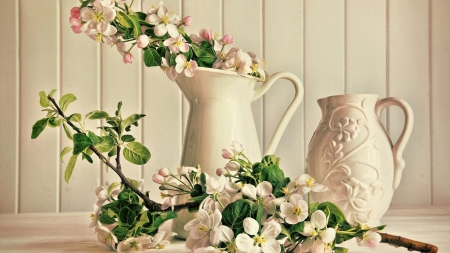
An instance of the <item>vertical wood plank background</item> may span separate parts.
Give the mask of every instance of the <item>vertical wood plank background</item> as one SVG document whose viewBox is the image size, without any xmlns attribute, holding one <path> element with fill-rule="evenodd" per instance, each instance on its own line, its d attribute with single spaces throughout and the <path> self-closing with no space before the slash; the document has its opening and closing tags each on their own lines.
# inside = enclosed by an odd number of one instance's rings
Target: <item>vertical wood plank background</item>
<svg viewBox="0 0 450 253">
<path fill-rule="evenodd" d="M 303 172 L 308 143 L 322 115 L 315 100 L 326 96 L 347 93 L 374 93 L 382 97 L 395 96 L 406 100 L 413 108 L 415 119 L 413 133 L 404 154 L 406 165 L 401 184 L 394 195 L 392 206 L 399 207 L 450 205 L 450 192 L 447 184 L 450 179 L 450 113 L 450 2 L 446 0 L 421 0 L 413 1 L 391 0 L 327 0 L 279 1 L 199 0 L 193 1 L 165 0 L 167 7 L 183 16 L 194 16 L 194 24 L 186 29 L 188 33 L 196 33 L 202 28 L 211 29 L 220 35 L 233 34 L 236 47 L 250 51 L 267 60 L 267 72 L 289 71 L 299 76 L 305 86 L 305 98 L 288 126 L 276 153 L 282 160 L 281 164 L 287 175 L 293 177 Z M 1 213 L 90 211 L 96 198 L 93 189 L 102 182 L 119 180 L 111 172 L 107 173 L 97 161 L 91 165 L 80 159 L 69 184 L 64 183 L 64 171 L 66 164 L 58 160 L 61 149 L 71 144 L 61 130 L 47 130 L 36 140 L 30 140 L 32 124 L 44 116 L 38 103 L 38 92 L 58 89 L 57 94 L 74 93 L 78 98 L 69 109 L 69 113 L 78 112 L 85 114 L 98 108 L 113 114 L 118 102 L 123 101 L 123 115 L 142 113 L 147 115 L 139 126 L 133 129 L 133 135 L 148 147 L 153 156 L 146 166 L 135 166 L 124 162 L 125 172 L 130 178 L 144 178 L 146 188 L 156 200 L 160 201 L 157 186 L 151 182 L 151 176 L 161 167 L 175 168 L 179 165 L 188 106 L 176 84 L 170 81 L 159 68 L 145 68 L 138 49 L 131 50 L 136 60 L 130 65 L 125 65 L 116 49 L 95 42 L 83 35 L 73 34 L 69 24 L 70 8 L 79 4 L 79 0 L 34 0 L 32 6 L 25 0 L 3 0 L 0 8 L 4 14 L 0 16 L 1 51 L 0 62 L 0 103 L 2 110 L 0 121 L 0 190 L 2 194 Z M 282 114 L 293 97 L 293 87 L 288 81 L 278 81 L 264 97 L 252 104 L 261 148 L 265 149 Z M 403 116 L 399 108 L 389 108 L 383 115 L 383 122 L 395 143 L 403 127 Z M 146 11 L 153 5 L 158 5 L 159 0 L 135 1 L 134 9 Z M 92 130 L 101 124 L 94 121 L 87 123 Z"/>
</svg>

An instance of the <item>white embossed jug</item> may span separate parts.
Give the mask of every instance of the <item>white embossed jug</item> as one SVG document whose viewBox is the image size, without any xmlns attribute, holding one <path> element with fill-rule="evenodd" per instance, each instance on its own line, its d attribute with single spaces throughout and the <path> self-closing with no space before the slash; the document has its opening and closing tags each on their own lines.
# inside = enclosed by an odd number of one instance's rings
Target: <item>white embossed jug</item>
<svg viewBox="0 0 450 253">
<path fill-rule="evenodd" d="M 262 157 L 250 103 L 264 95 L 277 79 L 289 79 L 295 87 L 295 96 L 277 127 L 269 144 L 264 154 L 273 154 L 289 121 L 302 100 L 303 94 L 303 87 L 300 80 L 294 74 L 286 72 L 279 72 L 272 75 L 259 87 L 255 90 L 256 77 L 241 76 L 234 72 L 200 67 L 196 71 L 194 77 L 186 77 L 183 72 L 177 76 L 176 81 L 190 105 L 189 115 L 185 133 L 181 164 L 185 166 L 195 166 L 199 164 L 202 170 L 212 176 L 216 176 L 216 169 L 224 167 L 226 162 L 222 156 L 222 149 L 230 146 L 233 140 L 243 144 L 246 156 L 253 162 L 261 161 Z M 187 238 L 189 233 L 183 230 L 183 225 L 193 218 L 193 215 L 184 210 L 178 213 L 178 218 L 174 222 L 172 229 L 182 238 Z"/>
<path fill-rule="evenodd" d="M 306 172 L 315 178 L 316 182 L 326 185 L 330 189 L 323 193 L 312 193 L 313 200 L 322 202 L 327 201 L 334 202 L 342 209 L 350 223 L 363 222 L 367 219 L 370 225 L 379 225 L 380 219 L 389 207 L 394 191 L 399 185 L 405 164 L 402 154 L 412 131 L 413 123 L 413 113 L 409 105 L 403 100 L 396 98 L 385 98 L 380 100 L 378 95 L 362 94 L 347 94 L 327 97 L 317 100 L 322 112 L 322 118 L 311 140 L 308 148 Z M 405 124 L 401 135 L 395 145 L 393 145 L 380 120 L 383 109 L 392 105 L 400 107 L 405 115 Z"/>
</svg>

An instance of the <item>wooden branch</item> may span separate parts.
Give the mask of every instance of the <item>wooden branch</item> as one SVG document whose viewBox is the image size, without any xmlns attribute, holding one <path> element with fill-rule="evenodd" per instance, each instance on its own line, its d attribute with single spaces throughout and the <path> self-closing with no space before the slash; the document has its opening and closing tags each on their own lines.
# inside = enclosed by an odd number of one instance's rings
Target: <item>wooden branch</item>
<svg viewBox="0 0 450 253">
<path fill-rule="evenodd" d="M 114 171 L 120 178 L 123 184 L 124 184 L 140 197 L 142 198 L 145 204 L 149 211 L 164 211 L 160 209 L 162 205 L 154 201 L 153 201 L 142 192 L 133 185 L 125 176 L 122 172 L 121 168 L 119 154 L 120 156 L 120 148 L 121 147 L 117 146 L 118 150 L 117 157 L 116 156 L 117 167 L 110 163 L 108 159 L 95 148 L 95 146 L 88 146 L 97 156 L 101 162 L 102 162 Z M 64 118 L 69 125 L 78 133 L 83 133 L 71 121 L 67 119 L 64 113 L 56 102 L 51 96 L 47 96 L 51 103 L 55 106 L 57 110 L 59 115 Z M 179 211 L 183 209 L 194 208 L 198 207 L 199 203 L 189 202 L 184 204 L 174 205 L 174 211 Z"/>
<path fill-rule="evenodd" d="M 434 245 L 416 241 L 406 238 L 399 236 L 392 235 L 384 233 L 378 233 L 380 234 L 382 238 L 381 242 L 383 243 L 387 243 L 393 246 L 398 247 L 403 247 L 408 249 L 408 251 L 417 251 L 431 253 L 436 253 L 438 252 L 438 248 Z"/>
</svg>

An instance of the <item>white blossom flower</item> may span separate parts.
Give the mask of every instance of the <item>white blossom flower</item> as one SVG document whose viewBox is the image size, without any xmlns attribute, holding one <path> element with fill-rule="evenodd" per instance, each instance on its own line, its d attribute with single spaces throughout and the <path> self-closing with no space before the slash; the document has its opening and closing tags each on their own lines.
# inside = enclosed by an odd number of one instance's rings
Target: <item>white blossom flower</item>
<svg viewBox="0 0 450 253">
<path fill-rule="evenodd" d="M 199 31 L 199 35 L 193 34 L 190 35 L 191 40 L 195 43 L 199 44 L 204 41 L 210 41 L 214 38 L 212 30 L 209 30 L 209 31 L 203 28 Z"/>
<path fill-rule="evenodd" d="M 210 240 L 210 235 L 214 228 L 220 224 L 222 217 L 220 210 L 216 210 L 210 216 L 206 210 L 200 209 L 197 214 L 196 218 L 188 222 L 184 227 L 185 230 L 190 232 L 189 236 L 186 242 L 186 245 L 189 249 L 194 250 L 198 248 L 206 247 L 211 245 Z"/>
<path fill-rule="evenodd" d="M 226 177 L 222 175 L 219 179 L 214 179 L 216 178 L 210 177 L 206 182 L 206 193 L 209 194 L 213 194 L 222 193 L 224 190 L 227 181 Z"/>
<path fill-rule="evenodd" d="M 164 46 L 168 46 L 171 52 L 176 54 L 180 52 L 188 52 L 189 50 L 189 46 L 184 40 L 182 36 L 181 35 L 173 38 L 169 38 L 167 39 L 163 42 Z"/>
<path fill-rule="evenodd" d="M 280 224 L 274 221 L 271 221 L 265 224 L 261 231 L 260 235 L 258 234 L 259 226 L 258 222 L 252 218 L 246 218 L 243 223 L 244 225 L 244 229 L 246 233 L 242 233 L 237 236 L 236 241 L 237 248 L 242 251 L 249 252 L 261 252 L 265 253 L 280 252 L 281 248 L 276 238 L 281 232 L 281 228 Z M 251 235 L 252 237 L 248 236 Z"/>
<path fill-rule="evenodd" d="M 242 194 L 258 202 L 258 201 L 262 201 L 264 206 L 264 215 L 268 214 L 272 214 L 275 212 L 275 208 L 276 208 L 275 204 L 271 201 L 275 199 L 275 198 L 272 193 L 273 188 L 271 184 L 266 181 L 262 181 L 264 182 L 259 183 L 256 187 L 250 184 L 247 184 L 243 186 L 242 190 Z"/>
<path fill-rule="evenodd" d="M 328 222 L 324 212 L 320 210 L 318 210 L 311 214 L 311 222 L 305 222 L 304 228 L 304 232 L 300 233 L 303 235 L 308 237 L 306 239 L 302 244 L 301 249 L 302 252 L 308 252 L 310 251 L 316 253 L 325 253 L 325 244 L 331 243 L 335 239 L 336 233 L 335 228 L 326 228 Z"/>
<path fill-rule="evenodd" d="M 100 226 L 95 229 L 95 230 L 97 234 L 98 241 L 101 243 L 106 245 L 112 249 L 116 250 L 116 243 L 118 243 L 118 239 L 117 238 L 107 227 L 103 226 Z"/>
<path fill-rule="evenodd" d="M 289 198 L 289 202 L 284 202 L 280 205 L 280 209 L 282 217 L 285 218 L 286 222 L 289 224 L 296 224 L 299 222 L 303 221 L 307 218 L 308 214 L 308 205 L 299 194 L 294 194 Z"/>
<path fill-rule="evenodd" d="M 146 236 L 141 236 L 136 238 L 134 237 L 130 237 L 120 242 L 117 247 L 117 251 L 120 253 L 125 252 L 140 252 L 144 250 L 144 245 L 147 245 L 151 243 L 150 237 Z"/>
<path fill-rule="evenodd" d="M 101 208 L 96 204 L 93 205 L 94 213 L 91 213 L 90 218 L 91 216 L 91 223 L 89 224 L 89 228 L 95 227 L 98 226 L 98 218 Z"/>
<path fill-rule="evenodd" d="M 80 10 L 80 15 L 83 20 L 87 20 L 85 26 L 89 29 L 95 28 L 98 24 L 102 23 L 109 24 L 113 20 L 114 20 L 116 16 L 116 12 L 114 8 L 114 1 L 108 0 L 96 0 L 92 3 L 94 8 L 85 7 Z"/>
<path fill-rule="evenodd" d="M 158 232 L 151 240 L 150 244 L 145 248 L 150 249 L 163 249 L 168 245 L 170 244 L 170 239 L 176 234 L 172 232 L 168 232 L 162 231 L 160 232 Z"/>
<path fill-rule="evenodd" d="M 372 248 L 378 247 L 377 246 L 381 240 L 382 239 L 380 234 L 374 231 L 368 230 L 370 231 L 365 232 L 362 239 L 357 237 L 357 242 L 359 246 L 366 246 Z"/>
<path fill-rule="evenodd" d="M 184 74 L 188 77 L 193 77 L 195 74 L 195 70 L 196 70 L 198 66 L 196 61 L 193 60 L 187 61 L 187 59 L 185 55 L 179 54 L 175 59 L 176 64 L 175 68 L 177 73 L 180 73 L 184 71 Z"/>
<path fill-rule="evenodd" d="M 169 63 L 167 59 L 166 58 L 162 58 L 161 65 L 161 69 L 165 72 L 167 76 L 171 81 L 175 81 L 176 77 L 177 77 L 177 73 L 175 69 L 175 67 L 169 65 Z"/>
<path fill-rule="evenodd" d="M 113 45 L 116 39 L 115 34 L 117 33 L 117 29 L 113 26 L 106 22 L 102 22 L 98 24 L 95 28 L 86 30 L 85 33 L 87 35 L 92 39 L 98 42 L 103 42 L 107 44 L 108 45 Z"/>
<path fill-rule="evenodd" d="M 173 13 L 170 13 L 165 5 L 160 4 L 160 5 L 156 13 L 149 14 L 145 20 L 150 24 L 155 25 L 154 31 L 156 36 L 160 37 L 166 35 L 164 34 L 169 33 L 170 37 L 174 38 L 179 36 L 178 28 L 176 27 L 182 22 L 181 17 Z"/>
<path fill-rule="evenodd" d="M 323 192 L 328 190 L 328 187 L 325 186 L 321 184 L 315 183 L 315 180 L 311 176 L 307 174 L 304 174 L 294 179 L 293 183 L 294 182 L 296 186 L 300 187 L 300 191 L 304 194 L 305 194 L 311 191 L 316 192 Z"/>
<path fill-rule="evenodd" d="M 98 200 L 96 204 L 99 207 L 103 205 L 105 201 L 110 200 L 116 197 L 117 197 L 121 190 L 117 188 L 120 186 L 120 183 L 114 183 L 110 184 L 107 180 L 104 185 L 99 186 L 95 189 L 95 193 L 97 196 Z"/>
</svg>

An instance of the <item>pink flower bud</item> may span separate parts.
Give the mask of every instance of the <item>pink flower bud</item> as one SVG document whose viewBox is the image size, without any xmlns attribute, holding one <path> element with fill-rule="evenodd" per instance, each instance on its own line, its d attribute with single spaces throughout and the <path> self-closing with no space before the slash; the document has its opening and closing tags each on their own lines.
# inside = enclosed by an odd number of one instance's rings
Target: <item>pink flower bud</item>
<svg viewBox="0 0 450 253">
<path fill-rule="evenodd" d="M 232 161 L 228 162 L 225 166 L 228 170 L 233 171 L 237 171 L 240 167 L 239 163 L 238 163 L 235 161 Z"/>
<path fill-rule="evenodd" d="M 368 247 L 373 248 L 377 247 L 377 246 L 381 240 L 381 238 L 380 234 L 375 232 L 369 231 L 365 233 L 364 238 L 363 240 L 365 245 Z"/>
<path fill-rule="evenodd" d="M 70 11 L 72 17 L 79 18 L 80 16 L 80 8 L 78 7 L 73 7 Z"/>
<path fill-rule="evenodd" d="M 190 26 L 192 23 L 193 17 L 189 16 L 187 16 L 183 18 L 183 22 L 184 26 Z"/>
<path fill-rule="evenodd" d="M 167 168 L 161 168 L 158 172 L 158 174 L 164 177 L 168 176 L 170 173 L 169 169 Z"/>
<path fill-rule="evenodd" d="M 208 40 L 208 41 L 212 39 L 213 38 L 213 34 L 212 30 L 209 31 L 205 29 L 201 29 L 199 33 L 200 35 L 204 40 Z"/>
<path fill-rule="evenodd" d="M 216 171 L 216 175 L 220 177 L 222 175 L 226 175 L 227 174 L 227 170 L 223 168 L 218 168 Z"/>
<path fill-rule="evenodd" d="M 71 26 L 72 29 L 74 33 L 79 34 L 83 31 L 83 26 L 81 25 L 79 26 Z"/>
<path fill-rule="evenodd" d="M 126 64 L 132 64 L 132 63 L 134 59 L 133 55 L 130 53 L 125 53 L 123 56 L 123 62 Z"/>
<path fill-rule="evenodd" d="M 152 177 L 152 179 L 155 183 L 160 184 L 162 184 L 164 181 L 164 177 L 158 174 L 154 174 Z"/>
<path fill-rule="evenodd" d="M 143 34 L 144 35 L 140 35 L 137 40 L 137 47 L 139 48 L 143 48 L 147 47 L 148 43 L 149 45 L 149 41 L 150 41 L 148 36 Z"/>
<path fill-rule="evenodd" d="M 73 26 L 81 26 L 82 24 L 81 20 L 78 18 L 74 17 L 70 17 L 69 20 L 70 24 Z"/>
<path fill-rule="evenodd" d="M 222 157 L 225 159 L 232 159 L 234 155 L 234 154 L 231 150 L 227 149 L 222 149 Z"/>
<path fill-rule="evenodd" d="M 225 44 L 232 44 L 233 42 L 233 36 L 229 34 L 227 34 L 222 38 L 222 42 Z"/>
</svg>

